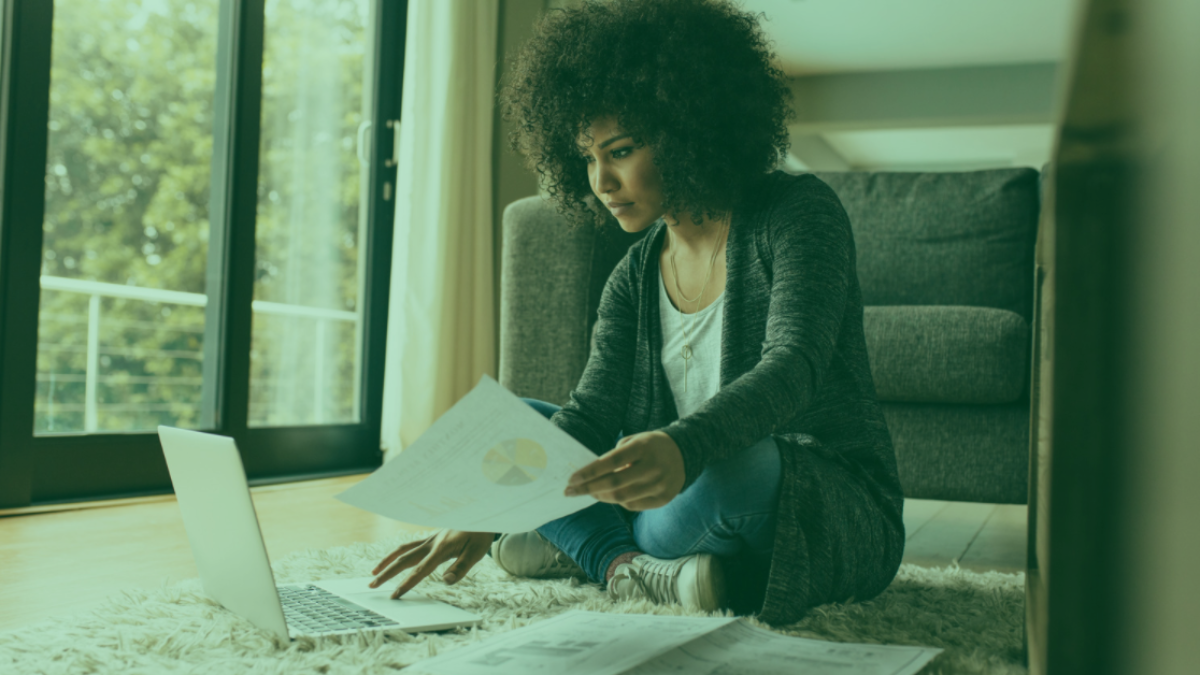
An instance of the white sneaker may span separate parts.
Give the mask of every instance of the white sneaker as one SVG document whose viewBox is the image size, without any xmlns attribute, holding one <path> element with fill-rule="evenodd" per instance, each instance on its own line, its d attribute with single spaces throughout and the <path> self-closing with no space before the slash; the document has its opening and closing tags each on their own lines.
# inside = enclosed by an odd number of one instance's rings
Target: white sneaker
<svg viewBox="0 0 1200 675">
<path fill-rule="evenodd" d="M 698 609 L 708 612 L 724 609 L 726 605 L 726 588 L 724 571 L 718 558 L 710 554 L 703 553 L 672 560 L 664 560 L 643 554 L 633 559 L 631 563 L 618 565 L 608 585 L 608 594 L 615 600 L 638 599 L 645 598 L 661 604 L 678 603 L 689 609 Z"/>
<path fill-rule="evenodd" d="M 491 546 L 491 554 L 497 565 L 514 576 L 543 579 L 558 578 L 575 578 L 586 580 L 587 576 L 583 569 L 552 543 L 535 531 L 501 535 Z"/>
</svg>

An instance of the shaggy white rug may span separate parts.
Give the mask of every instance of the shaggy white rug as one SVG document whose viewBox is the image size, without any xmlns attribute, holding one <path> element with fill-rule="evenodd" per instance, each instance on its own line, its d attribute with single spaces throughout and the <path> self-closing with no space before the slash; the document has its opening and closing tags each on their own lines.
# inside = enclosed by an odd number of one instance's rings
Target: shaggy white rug
<svg viewBox="0 0 1200 675">
<path fill-rule="evenodd" d="M 300 639 L 289 644 L 262 632 L 205 596 L 197 578 L 154 590 L 129 590 L 109 599 L 98 610 L 55 619 L 0 634 L 0 673 L 13 675 L 101 673 L 132 675 L 183 673 L 199 675 L 313 673 L 327 675 L 392 673 L 429 656 L 574 609 L 621 613 L 645 613 L 704 616 L 675 606 L 660 606 L 644 601 L 611 602 L 598 586 L 569 580 L 533 580 L 510 577 L 487 556 L 461 581 L 452 587 L 440 582 L 440 570 L 416 587 L 416 591 L 464 608 L 484 617 L 478 628 L 431 634 L 384 633 Z M 1024 574 L 972 573 L 958 568 L 930 569 L 904 564 L 888 590 L 870 602 L 821 605 L 798 623 L 782 626 L 759 625 L 784 634 L 837 641 L 934 646 L 945 650 L 921 672 L 931 675 L 970 674 L 1008 675 L 1028 673 L 1023 664 Z M 295 553 L 273 564 L 278 583 L 367 575 L 374 564 L 401 543 L 420 536 L 411 533 L 386 542 Z"/>
</svg>

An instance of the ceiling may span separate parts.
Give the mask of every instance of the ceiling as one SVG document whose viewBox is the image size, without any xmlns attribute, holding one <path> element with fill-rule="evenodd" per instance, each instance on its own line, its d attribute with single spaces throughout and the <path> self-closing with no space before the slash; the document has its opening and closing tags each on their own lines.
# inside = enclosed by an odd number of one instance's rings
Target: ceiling
<svg viewBox="0 0 1200 675">
<path fill-rule="evenodd" d="M 785 73 L 790 76 L 830 73 L 1059 61 L 1066 57 L 1077 0 L 739 0 L 733 0 L 746 11 L 767 14 L 760 22 L 770 38 Z"/>
<path fill-rule="evenodd" d="M 1039 168 L 1048 161 L 1054 138 L 1054 127 L 1050 125 L 1013 125 L 1000 127 L 969 127 L 831 132 L 824 135 L 827 142 L 854 167 L 866 170 L 880 169 L 895 170 L 926 170 L 933 166 L 946 170 L 970 170 L 993 167 L 1014 166 L 1028 166 Z"/>
<path fill-rule="evenodd" d="M 1034 63 L 1062 63 L 1068 54 L 1078 0 L 732 0 L 746 11 L 766 13 L 760 22 L 769 37 L 784 72 L 790 77 Z M 855 169 L 894 170 L 963 170 L 1007 166 L 1040 166 L 1050 160 L 1056 131 L 1051 119 L 1038 125 L 1023 122 L 990 126 L 951 126 L 928 129 L 886 129 L 827 132 L 820 136 Z"/>
</svg>

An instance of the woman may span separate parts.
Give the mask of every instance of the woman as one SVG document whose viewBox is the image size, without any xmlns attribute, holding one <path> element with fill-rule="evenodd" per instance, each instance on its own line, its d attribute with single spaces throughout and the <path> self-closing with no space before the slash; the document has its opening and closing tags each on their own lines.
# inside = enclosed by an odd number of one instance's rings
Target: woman
<svg viewBox="0 0 1200 675">
<path fill-rule="evenodd" d="M 543 578 L 574 576 L 604 584 L 614 599 L 643 598 L 711 611 L 728 607 L 773 623 L 792 623 L 817 604 L 875 597 L 889 585 L 899 567 L 904 546 L 903 501 L 891 439 L 876 399 L 865 343 L 853 237 L 846 213 L 830 188 L 812 175 L 794 176 L 774 169 L 788 147 L 789 92 L 755 17 L 718 0 L 613 0 L 553 11 L 543 18 L 515 61 L 509 85 L 501 92 L 504 116 L 515 123 L 509 145 L 526 156 L 561 213 L 574 223 L 617 224 L 627 232 L 648 231 L 614 268 L 601 297 L 590 359 L 564 407 L 525 400 L 600 457 L 573 475 L 565 493 L 588 494 L 601 502 L 519 536 L 447 531 L 400 547 L 377 566 L 374 586 L 415 567 L 393 597 L 404 594 L 443 562 L 456 559 L 443 578 L 453 584 L 490 550 L 498 565 L 516 575 Z"/>
</svg>

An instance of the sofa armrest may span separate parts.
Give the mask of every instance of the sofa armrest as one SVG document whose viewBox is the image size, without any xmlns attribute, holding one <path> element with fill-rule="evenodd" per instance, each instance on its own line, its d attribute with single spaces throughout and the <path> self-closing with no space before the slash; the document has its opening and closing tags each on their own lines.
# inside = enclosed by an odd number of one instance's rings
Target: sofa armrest
<svg viewBox="0 0 1200 675">
<path fill-rule="evenodd" d="M 530 197 L 513 202 L 505 209 L 503 217 L 503 247 L 501 272 L 499 382 L 518 396 L 535 398 L 559 405 L 564 403 L 583 371 L 589 352 L 588 327 L 589 281 L 596 234 L 591 228 L 572 229 L 539 197 Z"/>
</svg>

